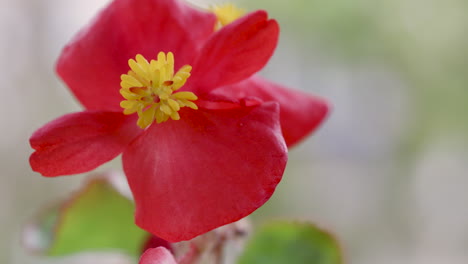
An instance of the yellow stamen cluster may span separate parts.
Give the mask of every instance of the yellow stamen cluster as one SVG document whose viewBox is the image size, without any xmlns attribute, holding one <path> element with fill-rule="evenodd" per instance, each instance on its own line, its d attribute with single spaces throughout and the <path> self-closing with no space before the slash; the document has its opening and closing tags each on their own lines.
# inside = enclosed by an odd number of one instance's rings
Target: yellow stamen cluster
<svg viewBox="0 0 468 264">
<path fill-rule="evenodd" d="M 220 5 L 216 5 L 210 8 L 210 9 L 216 16 L 218 21 L 216 25 L 215 26 L 215 30 L 219 29 L 223 26 L 225 26 L 231 23 L 245 14 L 247 12 L 243 9 L 239 8 L 232 4 L 228 3 L 226 4 Z"/>
<path fill-rule="evenodd" d="M 198 99 L 194 93 L 185 91 L 179 92 L 175 92 L 185 84 L 190 75 L 191 65 L 186 65 L 181 68 L 174 75 L 174 55 L 170 52 L 168 53 L 160 52 L 156 60 L 147 61 L 142 55 L 138 54 L 135 59 L 129 59 L 128 63 L 131 69 L 128 73 L 121 75 L 121 86 L 120 93 L 125 99 L 119 104 L 124 109 L 123 113 L 127 115 L 137 113 L 139 117 L 137 125 L 144 129 L 154 122 L 161 123 L 167 121 L 169 117 L 173 120 L 179 120 L 180 116 L 178 112 L 182 107 L 188 107 L 194 109 L 198 109 L 197 105 L 193 102 Z"/>
</svg>

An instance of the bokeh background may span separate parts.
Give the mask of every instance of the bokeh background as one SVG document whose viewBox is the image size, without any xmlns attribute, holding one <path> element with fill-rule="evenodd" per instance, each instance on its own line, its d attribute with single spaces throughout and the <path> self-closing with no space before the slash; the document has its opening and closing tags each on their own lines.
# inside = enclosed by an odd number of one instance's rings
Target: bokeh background
<svg viewBox="0 0 468 264">
<path fill-rule="evenodd" d="M 291 151 L 287 171 L 273 198 L 252 216 L 257 224 L 273 219 L 295 219 L 312 221 L 334 233 L 340 240 L 348 262 L 353 264 L 398 263 L 422 264 L 443 263 L 468 263 L 468 15 L 468 2 L 464 0 L 245 0 L 234 2 L 248 10 L 265 9 L 278 20 L 282 28 L 279 46 L 276 53 L 262 74 L 280 83 L 323 96 L 333 104 L 333 111 L 319 131 Z M 64 45 L 108 0 L 0 0 L 0 89 L 2 95 L 0 107 L 0 178 L 0 263 L 22 264 L 43 263 L 73 263 L 68 259 L 48 259 L 28 255 L 20 246 L 20 228 L 41 207 L 68 194 L 79 186 L 85 175 L 48 179 L 30 171 L 28 163 L 30 149 L 28 139 L 32 132 L 43 124 L 65 113 L 79 110 L 80 106 L 54 74 L 54 62 Z M 216 1 L 192 1 L 204 7 Z M 117 161 L 102 168 L 120 167 Z"/>
</svg>

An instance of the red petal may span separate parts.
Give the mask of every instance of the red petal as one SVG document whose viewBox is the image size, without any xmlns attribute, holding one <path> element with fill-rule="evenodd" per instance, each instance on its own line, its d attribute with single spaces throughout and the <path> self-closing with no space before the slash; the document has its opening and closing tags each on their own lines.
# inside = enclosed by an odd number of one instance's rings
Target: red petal
<svg viewBox="0 0 468 264">
<path fill-rule="evenodd" d="M 156 248 L 148 249 L 141 257 L 139 263 L 140 264 L 177 264 L 173 256 L 172 255 L 166 248 L 162 247 L 158 247 Z"/>
<path fill-rule="evenodd" d="M 238 220 L 248 215 L 265 203 L 273 193 L 282 176 L 287 160 L 287 150 L 279 126 L 277 103 L 267 103 L 256 107 L 241 107 L 234 109 L 213 110 L 201 109 L 195 111 L 190 109 L 181 109 L 181 120 L 167 122 L 149 127 L 142 136 L 132 142 L 123 154 L 123 162 L 125 171 L 136 202 L 136 224 L 163 239 L 174 242 L 189 239 L 215 228 Z"/>
<path fill-rule="evenodd" d="M 122 152 L 126 145 L 139 134 L 142 130 L 137 127 L 135 118 L 126 116 L 121 113 L 113 112 L 100 112 L 88 111 L 65 115 L 47 124 L 35 132 L 30 139 L 30 144 L 35 151 L 30 158 L 30 164 L 33 170 L 39 172 L 45 176 L 55 176 L 75 174 L 89 171 L 114 158 Z"/>
<path fill-rule="evenodd" d="M 148 238 L 144 244 L 141 252 L 144 252 L 150 248 L 163 247 L 167 249 L 172 253 L 173 253 L 172 247 L 170 243 L 167 241 L 154 235 L 150 234 Z"/>
<path fill-rule="evenodd" d="M 300 141 L 319 126 L 327 115 L 329 111 L 329 104 L 322 98 L 310 95 L 302 91 L 290 89 L 275 83 L 266 80 L 256 76 L 242 82 L 217 89 L 213 94 L 223 96 L 239 99 L 243 98 L 254 97 L 260 98 L 264 101 L 274 101 L 280 103 L 280 118 L 283 135 L 289 148 Z"/>
<path fill-rule="evenodd" d="M 279 26 L 275 20 L 268 20 L 266 12 L 261 10 L 252 13 L 224 27 L 211 37 L 207 42 L 201 51 L 193 67 L 193 76 L 191 77 L 190 84 L 197 95 L 208 92 L 217 87 L 237 82 L 247 78 L 258 71 L 265 66 L 277 45 L 279 30 Z"/>
<path fill-rule="evenodd" d="M 121 110 L 119 104 L 123 99 L 119 93 L 120 83 L 120 75 L 129 72 L 128 60 L 139 53 L 148 59 L 155 59 L 160 51 L 168 52 L 172 51 L 175 55 L 176 69 L 185 64 L 191 63 L 202 44 L 213 32 L 215 18 L 212 14 L 199 11 L 188 6 L 176 0 L 115 0 L 108 6 L 64 48 L 57 64 L 57 72 L 85 107 L 89 109 L 115 111 Z"/>
</svg>

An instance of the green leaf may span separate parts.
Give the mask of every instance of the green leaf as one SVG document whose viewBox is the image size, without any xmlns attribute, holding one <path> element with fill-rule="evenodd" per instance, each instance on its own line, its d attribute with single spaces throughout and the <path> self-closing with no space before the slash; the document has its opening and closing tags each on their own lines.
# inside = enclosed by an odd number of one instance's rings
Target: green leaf
<svg viewBox="0 0 468 264">
<path fill-rule="evenodd" d="M 149 234 L 137 227 L 134 223 L 134 206 L 133 202 L 114 188 L 109 175 L 105 177 L 93 178 L 70 199 L 46 212 L 31 225 L 26 228 L 24 234 L 26 246 L 40 253 L 50 256 L 61 256 L 86 251 L 119 251 L 132 256 L 138 256 L 141 252 L 141 247 Z"/>
<path fill-rule="evenodd" d="M 282 264 L 286 263 L 291 264 L 338 264 L 342 263 L 341 251 L 337 242 L 330 234 L 310 224 L 304 223 L 299 223 L 277 222 L 265 226 L 256 232 L 248 244 L 244 253 L 241 257 L 239 263 L 242 264 Z"/>
</svg>

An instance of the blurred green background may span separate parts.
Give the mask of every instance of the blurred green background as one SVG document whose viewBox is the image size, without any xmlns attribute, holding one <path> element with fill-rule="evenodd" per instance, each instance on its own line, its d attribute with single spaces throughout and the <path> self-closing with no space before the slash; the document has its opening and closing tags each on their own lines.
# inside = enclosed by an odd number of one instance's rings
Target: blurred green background
<svg viewBox="0 0 468 264">
<path fill-rule="evenodd" d="M 256 223 L 276 219 L 310 220 L 331 231 L 340 239 L 349 263 L 363 264 L 424 263 L 468 263 L 468 136 L 468 4 L 465 0 L 252 0 L 234 2 L 248 10 L 265 9 L 278 20 L 282 28 L 279 45 L 276 53 L 262 74 L 277 82 L 323 96 L 333 104 L 333 112 L 318 132 L 291 151 L 287 171 L 273 198 L 253 215 Z M 31 150 L 28 143 L 29 135 L 41 125 L 65 113 L 79 110 L 80 106 L 54 74 L 53 67 L 61 48 L 108 0 L 0 0 L 0 69 L 2 100 L 0 111 L 2 135 L 0 139 L 2 182 L 0 186 L 0 263 L 22 264 L 43 263 L 75 263 L 68 259 L 49 260 L 29 255 L 20 247 L 20 228 L 42 206 L 67 195 L 80 184 L 85 175 L 47 179 L 31 171 L 27 160 Z M 204 7 L 216 1 L 192 1 Z M 119 167 L 119 160 L 100 168 Z M 100 263 L 125 263 L 115 258 Z M 82 260 L 76 263 L 98 263 L 92 260 Z"/>
</svg>

